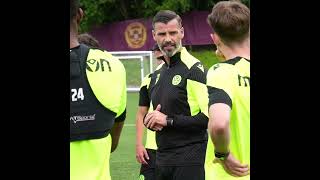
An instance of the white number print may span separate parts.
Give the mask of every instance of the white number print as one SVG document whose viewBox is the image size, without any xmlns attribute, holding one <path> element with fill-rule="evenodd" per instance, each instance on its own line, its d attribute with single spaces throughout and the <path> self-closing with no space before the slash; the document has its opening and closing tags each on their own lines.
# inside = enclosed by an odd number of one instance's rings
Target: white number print
<svg viewBox="0 0 320 180">
<path fill-rule="evenodd" d="M 81 88 L 77 89 L 79 90 L 75 89 L 71 89 L 72 94 L 72 98 L 71 96 L 73 102 L 76 101 L 78 101 L 78 99 L 83 100 L 84 100 L 84 98 L 83 89 Z"/>
</svg>

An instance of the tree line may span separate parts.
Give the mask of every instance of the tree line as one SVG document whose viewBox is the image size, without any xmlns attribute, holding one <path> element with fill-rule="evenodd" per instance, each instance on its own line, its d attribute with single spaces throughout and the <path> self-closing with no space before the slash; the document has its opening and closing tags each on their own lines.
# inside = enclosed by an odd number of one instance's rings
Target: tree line
<svg viewBox="0 0 320 180">
<path fill-rule="evenodd" d="M 180 14 L 195 10 L 206 10 L 210 11 L 214 5 L 221 0 L 80 0 L 81 6 L 85 13 L 85 15 L 80 27 L 80 31 L 83 32 L 89 31 L 92 28 L 104 24 L 111 22 L 127 20 L 127 19 L 146 18 L 154 16 L 156 12 L 162 9 L 168 9 Z M 240 1 L 250 8 L 250 0 L 242 0 Z"/>
</svg>

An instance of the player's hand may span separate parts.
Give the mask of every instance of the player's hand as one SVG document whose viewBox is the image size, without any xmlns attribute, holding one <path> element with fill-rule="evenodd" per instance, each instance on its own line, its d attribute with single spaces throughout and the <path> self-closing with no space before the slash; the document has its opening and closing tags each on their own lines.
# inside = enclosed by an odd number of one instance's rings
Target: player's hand
<svg viewBox="0 0 320 180">
<path fill-rule="evenodd" d="M 144 123 L 147 128 L 152 129 L 158 131 L 163 130 L 161 129 L 165 126 L 167 126 L 167 120 L 166 122 L 167 115 L 164 114 L 160 112 L 161 107 L 160 103 L 153 112 L 147 114 L 144 120 Z"/>
<path fill-rule="evenodd" d="M 230 175 L 238 177 L 243 176 L 249 175 L 248 174 L 250 173 L 250 169 L 249 169 L 248 165 L 244 165 L 239 162 L 241 161 L 239 161 L 230 153 L 226 159 L 224 161 L 220 161 L 222 164 L 224 168 Z"/>
<path fill-rule="evenodd" d="M 136 158 L 139 163 L 144 164 L 148 164 L 146 160 L 149 160 L 149 157 L 147 152 L 143 145 L 136 145 Z"/>
</svg>

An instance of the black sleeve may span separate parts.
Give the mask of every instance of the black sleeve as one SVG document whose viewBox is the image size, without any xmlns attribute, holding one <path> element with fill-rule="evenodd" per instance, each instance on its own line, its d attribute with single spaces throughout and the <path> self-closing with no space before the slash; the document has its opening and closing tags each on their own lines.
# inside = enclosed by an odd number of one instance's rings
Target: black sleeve
<svg viewBox="0 0 320 180">
<path fill-rule="evenodd" d="M 125 121 L 126 117 L 126 108 L 123 113 L 119 116 L 116 118 L 115 117 L 115 122 L 121 122 Z"/>
<path fill-rule="evenodd" d="M 202 130 L 207 129 L 208 123 L 208 117 L 204 114 L 201 112 L 200 111 L 197 115 L 193 116 L 175 115 L 173 117 L 173 126 L 171 127 L 176 128 L 183 129 L 187 131 L 198 131 Z"/>
<path fill-rule="evenodd" d="M 188 79 L 199 82 L 205 84 L 206 84 L 206 77 L 207 71 L 200 62 L 195 63 L 192 67 L 191 66 L 190 73 Z"/>
<path fill-rule="evenodd" d="M 139 106 L 145 106 L 149 107 L 150 103 L 150 100 L 148 94 L 147 86 L 143 86 L 140 88 L 139 95 Z"/>
<path fill-rule="evenodd" d="M 219 103 L 223 103 L 228 105 L 232 110 L 232 101 L 227 93 L 222 89 L 217 88 L 208 86 L 209 100 L 209 108 L 212 104 Z"/>
</svg>

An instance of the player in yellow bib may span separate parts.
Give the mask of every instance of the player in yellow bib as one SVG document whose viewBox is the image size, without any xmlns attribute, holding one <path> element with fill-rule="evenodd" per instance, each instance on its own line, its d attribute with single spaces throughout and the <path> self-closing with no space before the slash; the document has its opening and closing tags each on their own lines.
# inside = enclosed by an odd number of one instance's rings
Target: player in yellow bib
<svg viewBox="0 0 320 180">
<path fill-rule="evenodd" d="M 78 31 L 78 27 L 83 15 L 81 8 L 79 8 L 79 0 L 70 0 L 70 180 L 111 180 L 109 165 L 110 152 L 114 151 L 117 146 L 126 115 L 126 73 L 123 64 L 109 53 L 103 50 L 97 49 L 92 49 L 85 45 L 79 43 L 77 37 Z"/>
<path fill-rule="evenodd" d="M 213 30 L 211 37 L 214 43 L 217 47 L 217 51 L 222 58 L 220 63 L 214 65 L 208 70 L 207 79 L 207 84 L 209 96 L 209 121 L 208 128 L 210 135 L 207 147 L 205 169 L 206 179 L 211 180 L 220 179 L 224 180 L 241 179 L 250 179 L 250 25 L 250 10 L 244 5 L 238 2 L 225 1 L 221 1 L 212 8 L 212 13 L 208 15 L 208 22 Z"/>
</svg>

